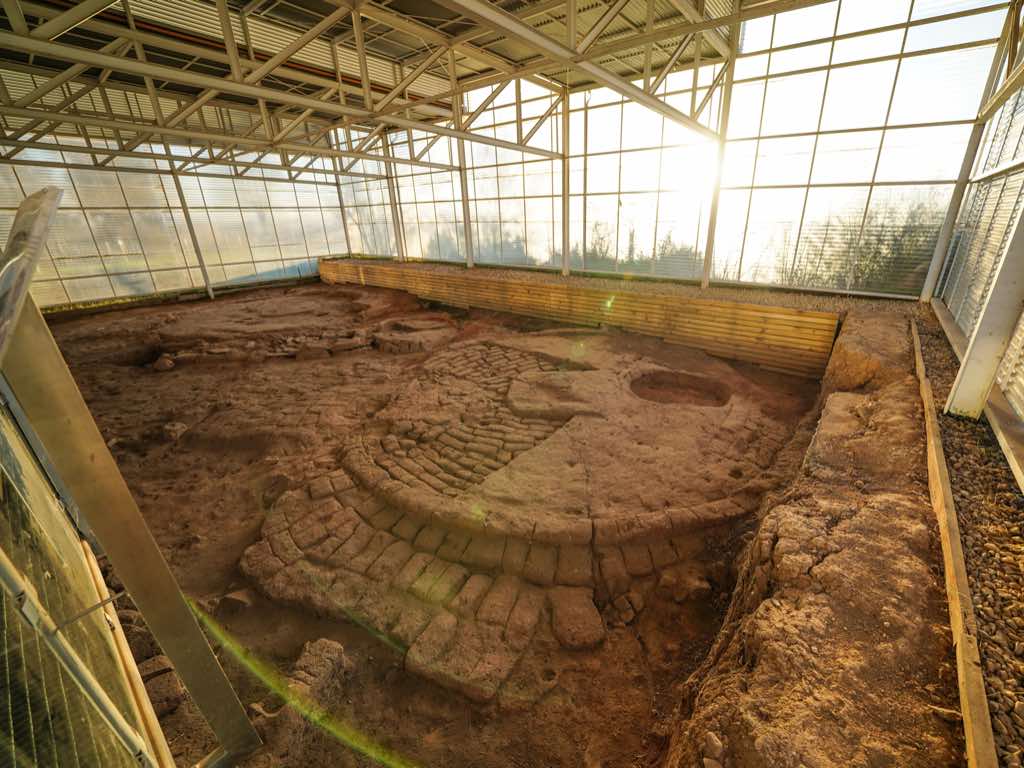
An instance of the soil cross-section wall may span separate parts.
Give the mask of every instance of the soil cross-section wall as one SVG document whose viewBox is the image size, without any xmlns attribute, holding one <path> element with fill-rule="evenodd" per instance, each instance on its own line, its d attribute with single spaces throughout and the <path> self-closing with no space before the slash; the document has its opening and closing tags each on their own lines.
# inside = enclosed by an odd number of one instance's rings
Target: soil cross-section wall
<svg viewBox="0 0 1024 768">
<path fill-rule="evenodd" d="M 844 323 L 823 383 L 820 417 L 798 478 L 768 507 L 754 538 L 739 557 L 737 586 L 718 640 L 701 668 L 691 677 L 665 768 L 743 768 L 912 767 L 960 765 L 959 725 L 942 718 L 955 703 L 955 674 L 949 662 L 948 623 L 927 486 L 924 428 L 907 321 L 899 316 L 853 314 Z M 811 415 L 804 428 L 814 428 Z"/>
</svg>

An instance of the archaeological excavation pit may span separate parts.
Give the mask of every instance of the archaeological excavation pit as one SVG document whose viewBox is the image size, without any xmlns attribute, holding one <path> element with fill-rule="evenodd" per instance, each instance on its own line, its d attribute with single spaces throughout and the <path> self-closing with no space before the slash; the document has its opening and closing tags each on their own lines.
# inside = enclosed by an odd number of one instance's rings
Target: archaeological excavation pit
<svg viewBox="0 0 1024 768">
<path fill-rule="evenodd" d="M 1023 768 L 1024 745 L 1024 0 L 330 0 L 2 0 L 0 17 L 0 768 Z"/>
<path fill-rule="evenodd" d="M 846 312 L 824 378 L 776 372 L 645 335 L 473 309 L 450 309 L 395 290 L 346 284 L 246 292 L 195 306 L 161 305 L 56 321 L 54 334 L 171 568 L 213 632 L 219 655 L 266 744 L 250 765 L 691 766 L 721 750 L 750 750 L 758 759 L 721 765 L 784 765 L 766 758 L 811 760 L 821 747 L 792 734 L 789 717 L 806 723 L 849 765 L 866 755 L 860 739 L 909 766 L 942 764 L 962 748 L 955 727 L 930 712 L 955 706 L 956 676 L 941 661 L 949 652 L 932 530 L 910 328 L 905 315 Z M 161 714 L 181 765 L 200 758 L 214 743 L 193 703 L 187 701 Z M 921 733 L 927 748 L 910 750 L 878 719 L 854 716 L 881 689 L 902 697 L 899 722 Z M 128 635 L 138 662 L 157 653 L 140 616 L 134 613 Z M 831 732 L 832 696 L 853 697 L 843 730 Z M 860 661 L 880 643 L 888 656 L 869 672 Z M 885 638 L 856 629 L 879 621 L 876 599 L 886 620 Z M 298 713 L 303 700 L 327 713 L 312 720 Z M 923 694 L 906 695 L 908 677 L 929 686 Z M 885 546 L 864 544 L 885 531 Z M 886 609 L 898 593 L 900 612 Z"/>
</svg>

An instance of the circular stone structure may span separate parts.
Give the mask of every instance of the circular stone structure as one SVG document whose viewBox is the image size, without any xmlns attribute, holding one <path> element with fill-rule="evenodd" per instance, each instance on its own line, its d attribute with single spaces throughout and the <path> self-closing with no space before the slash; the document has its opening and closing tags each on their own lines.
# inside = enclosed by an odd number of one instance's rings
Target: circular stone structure
<svg viewBox="0 0 1024 768">
<path fill-rule="evenodd" d="M 705 548 L 758 506 L 764 492 L 779 484 L 771 464 L 808 404 L 798 390 L 766 386 L 728 364 L 694 352 L 688 370 L 675 370 L 635 354 L 621 352 L 599 339 L 583 342 L 577 334 L 520 335 L 453 342 L 426 359 L 346 444 L 337 466 L 303 490 L 288 492 L 278 500 L 263 526 L 261 539 L 246 551 L 241 567 L 268 596 L 332 616 L 355 619 L 404 649 L 408 668 L 481 702 L 494 698 L 545 621 L 566 651 L 579 651 L 602 644 L 606 621 L 629 620 L 643 609 L 643 594 L 661 574 L 676 569 L 684 582 Z M 391 325 L 384 333 L 406 335 L 447 329 Z"/>
</svg>

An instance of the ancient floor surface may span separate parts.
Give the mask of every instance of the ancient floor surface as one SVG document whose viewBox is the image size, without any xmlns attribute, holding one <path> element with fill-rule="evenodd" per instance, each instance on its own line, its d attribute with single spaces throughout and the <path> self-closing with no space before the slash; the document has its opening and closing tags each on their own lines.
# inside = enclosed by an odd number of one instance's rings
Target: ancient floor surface
<svg viewBox="0 0 1024 768">
<path fill-rule="evenodd" d="M 165 305 L 58 322 L 53 329 L 91 408 L 183 589 L 211 611 L 239 643 L 283 671 L 330 667 L 345 686 L 303 683 L 339 721 L 418 764 L 455 766 L 654 765 L 666 742 L 678 686 L 702 659 L 715 636 L 735 580 L 732 563 L 765 496 L 789 482 L 795 470 L 791 437 L 817 394 L 817 383 L 770 374 L 642 337 L 542 323 L 487 313 L 444 312 L 384 290 L 311 286 L 284 291 L 252 292 L 187 306 Z M 252 705 L 270 745 L 250 765 L 360 765 L 369 763 L 335 740 L 310 758 L 307 730 L 279 712 L 281 702 L 220 649 L 246 703 Z M 197 760 L 209 742 L 188 702 L 164 719 L 179 761 Z"/>
</svg>

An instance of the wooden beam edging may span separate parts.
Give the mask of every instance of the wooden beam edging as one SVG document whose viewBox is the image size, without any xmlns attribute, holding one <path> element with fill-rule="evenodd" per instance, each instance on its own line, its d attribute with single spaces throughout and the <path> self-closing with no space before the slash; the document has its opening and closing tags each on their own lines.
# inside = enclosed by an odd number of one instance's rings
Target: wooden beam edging
<svg viewBox="0 0 1024 768">
<path fill-rule="evenodd" d="M 127 681 L 137 719 L 144 728 L 144 735 L 160 768 L 176 768 L 176 764 L 172 755 L 139 671 L 138 665 L 133 656 L 113 601 L 104 604 L 102 609 L 111 628 L 117 659 L 123 670 Z M 88 541 L 82 540 L 81 545 L 91 576 L 101 602 L 112 597 L 102 575 L 98 564 Z"/>
<path fill-rule="evenodd" d="M 966 745 L 968 768 L 999 768 L 977 640 L 977 629 L 952 491 L 930 382 L 925 369 L 916 323 L 911 319 L 916 368 L 925 415 L 929 485 L 929 490 L 940 533 L 951 631 L 955 651 L 961 713 Z"/>
<path fill-rule="evenodd" d="M 319 270 L 323 282 L 340 282 L 403 290 L 428 300 L 464 308 L 472 307 L 507 312 L 578 324 L 607 325 L 661 338 L 668 342 L 691 346 L 721 357 L 754 363 L 770 370 L 811 378 L 821 378 L 830 355 L 840 318 L 837 313 L 628 290 L 619 291 L 548 281 L 487 280 L 487 276 L 437 272 L 410 264 L 385 264 L 333 259 L 320 261 Z"/>
</svg>

